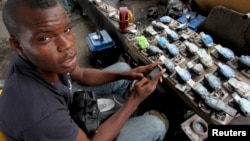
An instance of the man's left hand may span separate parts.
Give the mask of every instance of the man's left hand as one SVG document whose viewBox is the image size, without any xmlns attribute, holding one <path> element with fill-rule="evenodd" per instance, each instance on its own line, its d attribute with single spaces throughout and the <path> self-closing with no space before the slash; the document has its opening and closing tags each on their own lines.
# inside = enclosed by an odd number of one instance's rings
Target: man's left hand
<svg viewBox="0 0 250 141">
<path fill-rule="evenodd" d="M 144 76 L 148 76 L 146 75 L 151 72 L 155 67 L 159 65 L 163 65 L 165 63 L 161 62 L 157 62 L 155 63 L 143 66 L 140 66 L 135 68 L 130 71 L 129 72 L 129 73 L 126 77 L 127 79 L 132 80 L 141 80 Z"/>
</svg>

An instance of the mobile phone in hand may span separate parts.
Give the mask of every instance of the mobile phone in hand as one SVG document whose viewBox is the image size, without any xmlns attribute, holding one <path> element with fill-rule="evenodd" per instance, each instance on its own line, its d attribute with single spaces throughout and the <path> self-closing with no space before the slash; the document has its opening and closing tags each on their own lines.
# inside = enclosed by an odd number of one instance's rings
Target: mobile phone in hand
<svg viewBox="0 0 250 141">
<path fill-rule="evenodd" d="M 148 74 L 148 78 L 152 79 L 153 77 L 159 73 L 162 69 L 163 68 L 159 65 L 158 65 Z"/>
</svg>

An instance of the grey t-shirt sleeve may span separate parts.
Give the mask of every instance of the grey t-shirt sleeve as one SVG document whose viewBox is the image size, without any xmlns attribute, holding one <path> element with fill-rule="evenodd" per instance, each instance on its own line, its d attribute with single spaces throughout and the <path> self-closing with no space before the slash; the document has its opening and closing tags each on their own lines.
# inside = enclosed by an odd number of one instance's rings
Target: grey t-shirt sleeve
<svg viewBox="0 0 250 141">
<path fill-rule="evenodd" d="M 70 116 L 68 111 L 64 109 L 62 109 L 56 111 L 34 125 L 30 128 L 23 132 L 24 140 L 27 141 L 75 141 L 78 133 L 79 128 Z"/>
</svg>

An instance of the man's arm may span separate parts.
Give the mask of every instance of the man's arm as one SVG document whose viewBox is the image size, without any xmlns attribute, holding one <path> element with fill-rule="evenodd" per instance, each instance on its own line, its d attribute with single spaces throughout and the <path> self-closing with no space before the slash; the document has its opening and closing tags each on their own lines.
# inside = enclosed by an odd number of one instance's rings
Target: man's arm
<svg viewBox="0 0 250 141">
<path fill-rule="evenodd" d="M 103 70 L 88 68 L 81 68 L 78 66 L 70 73 L 72 81 L 78 82 L 79 84 L 86 85 L 99 85 L 104 84 L 121 79 L 138 80 L 143 79 L 141 78 L 145 76 L 158 65 L 162 65 L 164 63 L 160 62 L 158 62 L 156 63 L 144 66 L 140 66 L 129 71 L 111 71 Z"/>
<path fill-rule="evenodd" d="M 111 82 L 117 80 L 125 78 L 127 74 L 127 72 L 114 72 L 103 70 L 96 69 L 90 68 L 80 68 L 78 65 L 70 75 L 73 82 L 74 81 L 80 83 L 78 84 L 87 85 L 99 85 Z"/>
</svg>

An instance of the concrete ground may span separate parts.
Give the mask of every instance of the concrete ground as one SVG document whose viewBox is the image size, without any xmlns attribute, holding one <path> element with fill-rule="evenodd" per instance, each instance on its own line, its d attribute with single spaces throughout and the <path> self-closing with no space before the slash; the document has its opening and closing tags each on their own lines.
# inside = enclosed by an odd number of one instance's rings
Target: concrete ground
<svg viewBox="0 0 250 141">
<path fill-rule="evenodd" d="M 81 10 L 77 8 L 73 12 L 71 17 L 73 25 L 73 31 L 75 35 L 78 54 L 77 56 L 79 65 L 83 67 L 93 67 L 90 63 L 90 55 L 87 44 L 85 40 L 88 34 L 95 31 L 96 26 L 95 26 L 89 18 L 89 17 L 80 15 L 82 14 Z M 0 2 L 0 50 L 0 80 L 5 78 L 4 77 L 5 73 L 6 75 L 6 69 L 9 63 L 10 58 L 11 54 L 11 50 L 8 41 L 9 35 L 3 23 L 2 16 L 2 8 L 3 2 Z"/>
<path fill-rule="evenodd" d="M 0 79 L 3 79 L 4 77 L 5 71 L 6 73 L 6 68 L 9 62 L 9 60 L 11 53 L 11 49 L 10 51 L 8 40 L 9 36 L 7 31 L 3 23 L 2 16 L 2 9 L 4 1 L 0 1 Z"/>
</svg>

